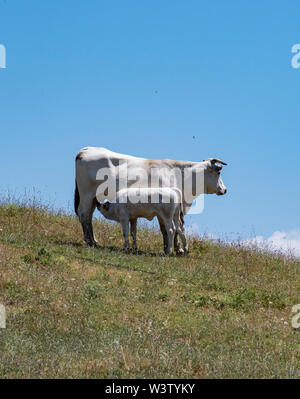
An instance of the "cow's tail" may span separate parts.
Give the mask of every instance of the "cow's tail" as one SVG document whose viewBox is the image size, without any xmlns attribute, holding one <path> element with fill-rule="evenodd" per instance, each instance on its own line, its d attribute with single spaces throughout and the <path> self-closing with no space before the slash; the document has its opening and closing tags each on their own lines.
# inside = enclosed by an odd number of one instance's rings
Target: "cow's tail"
<svg viewBox="0 0 300 399">
<path fill-rule="evenodd" d="M 181 205 L 180 215 L 180 219 L 182 223 L 183 226 L 184 224 L 184 217 L 183 208 Z"/>
<path fill-rule="evenodd" d="M 180 191 L 180 219 L 183 226 L 184 224 L 184 212 L 183 201 L 182 194 Z"/>
<path fill-rule="evenodd" d="M 184 226 L 184 218 L 183 207 L 181 203 L 180 209 L 180 213 L 179 214 L 180 220 L 183 226 Z"/>
<path fill-rule="evenodd" d="M 75 187 L 74 204 L 74 209 L 77 216 L 78 216 L 78 209 L 80 201 L 80 197 L 77 184 L 77 180 L 75 180 Z"/>
</svg>

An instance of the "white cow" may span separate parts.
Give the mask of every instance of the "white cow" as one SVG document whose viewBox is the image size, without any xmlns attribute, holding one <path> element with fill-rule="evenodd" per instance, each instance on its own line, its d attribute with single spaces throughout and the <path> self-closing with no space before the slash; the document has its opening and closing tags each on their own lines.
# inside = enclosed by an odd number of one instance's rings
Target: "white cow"
<svg viewBox="0 0 300 399">
<path fill-rule="evenodd" d="M 223 195 L 227 192 L 220 175 L 222 165 L 226 165 L 222 160 L 210 158 L 202 162 L 195 162 L 177 161 L 166 159 L 151 160 L 115 153 L 104 148 L 85 147 L 76 155 L 76 184 L 74 205 L 76 213 L 82 225 L 85 242 L 91 246 L 97 246 L 97 242 L 94 237 L 92 225 L 92 216 L 96 206 L 96 197 L 99 202 L 106 200 L 113 201 L 118 191 L 128 187 L 174 187 L 182 191 L 183 211 L 184 215 L 188 212 L 195 198 L 202 194 L 212 194 Z M 176 232 L 174 242 L 176 253 L 183 251 L 179 248 L 178 235 Z M 167 236 L 165 226 L 159 223 L 164 237 L 165 247 L 167 246 Z"/>
<path fill-rule="evenodd" d="M 178 233 L 182 241 L 185 255 L 188 251 L 188 246 L 185 232 L 183 210 L 181 191 L 175 188 L 131 188 L 119 190 L 113 203 L 107 201 L 102 204 L 97 201 L 96 206 L 105 218 L 121 223 L 124 239 L 124 248 L 127 253 L 129 249 L 129 223 L 133 242 L 132 247 L 135 253 L 137 249 L 136 240 L 136 227 L 138 218 L 145 218 L 151 221 L 156 216 L 161 224 L 165 227 L 167 239 L 167 244 L 164 250 L 166 255 L 170 254 L 172 250 L 175 233 Z"/>
</svg>

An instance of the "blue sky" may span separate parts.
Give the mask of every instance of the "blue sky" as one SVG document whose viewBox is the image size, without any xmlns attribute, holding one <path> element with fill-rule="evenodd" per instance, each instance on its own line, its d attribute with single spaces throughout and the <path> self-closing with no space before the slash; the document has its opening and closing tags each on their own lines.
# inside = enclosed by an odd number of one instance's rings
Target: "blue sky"
<svg viewBox="0 0 300 399">
<path fill-rule="evenodd" d="M 300 69 L 292 69 L 292 45 L 300 42 L 299 1 L 214 1 L 142 0 L 88 1 L 54 0 L 47 2 L 35 0 L 0 0 L 0 44 L 5 45 L 7 53 L 7 69 L 0 69 L 0 95 L 1 169 L 0 190 L 23 191 L 25 187 L 40 190 L 45 198 L 54 199 L 57 206 L 66 206 L 73 201 L 74 179 L 74 158 L 79 149 L 85 146 L 104 146 L 114 151 L 150 158 L 166 158 L 200 161 L 208 157 L 219 157 L 229 163 L 223 173 L 223 180 L 229 190 L 225 197 L 206 196 L 204 214 L 188 217 L 188 223 L 198 225 L 200 232 L 212 233 L 218 236 L 269 237 L 276 231 L 288 232 L 300 228 L 299 211 L 299 165 L 300 131 L 299 117 Z"/>
</svg>

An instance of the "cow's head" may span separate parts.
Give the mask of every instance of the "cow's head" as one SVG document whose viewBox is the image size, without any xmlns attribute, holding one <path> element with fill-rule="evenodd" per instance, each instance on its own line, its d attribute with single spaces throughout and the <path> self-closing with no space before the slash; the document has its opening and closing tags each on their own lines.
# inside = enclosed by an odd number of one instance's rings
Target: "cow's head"
<svg viewBox="0 0 300 399">
<path fill-rule="evenodd" d="M 210 194 L 222 195 L 226 194 L 227 190 L 222 180 L 221 175 L 222 165 L 227 165 L 227 164 L 219 159 L 214 158 L 210 158 L 206 160 L 203 161 L 207 163 L 207 167 L 205 170 L 204 185 L 205 183 L 205 193 Z"/>
</svg>

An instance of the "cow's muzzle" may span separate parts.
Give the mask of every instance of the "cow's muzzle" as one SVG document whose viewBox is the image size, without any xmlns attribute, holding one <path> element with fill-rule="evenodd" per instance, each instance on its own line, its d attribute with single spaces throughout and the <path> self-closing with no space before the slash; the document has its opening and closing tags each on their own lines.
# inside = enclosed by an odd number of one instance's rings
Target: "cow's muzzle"
<svg viewBox="0 0 300 399">
<path fill-rule="evenodd" d="M 227 193 L 227 189 L 225 188 L 224 190 L 220 191 L 217 192 L 216 195 L 221 196 L 226 194 Z"/>
</svg>

